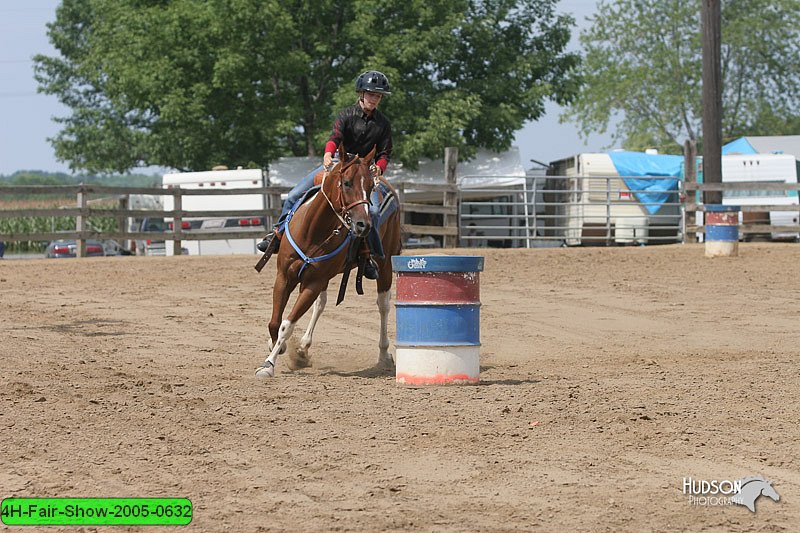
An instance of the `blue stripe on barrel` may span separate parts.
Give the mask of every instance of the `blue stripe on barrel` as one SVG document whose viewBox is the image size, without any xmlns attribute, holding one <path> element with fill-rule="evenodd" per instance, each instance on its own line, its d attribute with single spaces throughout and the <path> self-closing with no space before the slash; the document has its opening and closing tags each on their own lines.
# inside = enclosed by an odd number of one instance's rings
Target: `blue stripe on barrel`
<svg viewBox="0 0 800 533">
<path fill-rule="evenodd" d="M 710 241 L 738 241 L 739 234 L 739 230 L 738 226 L 730 225 L 709 225 L 706 229 L 706 238 Z"/>
<path fill-rule="evenodd" d="M 396 346 L 461 346 L 465 345 L 476 346 L 480 345 L 480 304 L 436 305 L 427 304 L 421 305 L 396 302 L 397 331 Z"/>
<path fill-rule="evenodd" d="M 720 213 L 727 212 L 737 212 L 741 210 L 741 206 L 730 205 L 712 204 L 704 204 L 704 211 L 709 212 L 716 212 Z"/>
<path fill-rule="evenodd" d="M 483 270 L 484 262 L 484 258 L 480 256 L 394 256 L 392 259 L 392 267 L 395 272 L 478 272 Z"/>
</svg>

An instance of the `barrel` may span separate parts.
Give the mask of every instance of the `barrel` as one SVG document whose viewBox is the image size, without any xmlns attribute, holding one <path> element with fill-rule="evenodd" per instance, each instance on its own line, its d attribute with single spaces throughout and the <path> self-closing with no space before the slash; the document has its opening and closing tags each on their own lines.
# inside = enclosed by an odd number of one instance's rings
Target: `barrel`
<svg viewBox="0 0 800 533">
<path fill-rule="evenodd" d="M 394 256 L 392 266 L 397 275 L 396 286 L 396 381 L 401 384 L 416 385 L 473 384 L 479 382 L 480 320 L 480 292 L 479 273 L 483 270 L 484 258 L 479 256 Z"/>
<path fill-rule="evenodd" d="M 733 257 L 738 256 L 739 224 L 739 217 L 740 207 L 734 205 L 705 205 L 705 257 Z"/>
</svg>

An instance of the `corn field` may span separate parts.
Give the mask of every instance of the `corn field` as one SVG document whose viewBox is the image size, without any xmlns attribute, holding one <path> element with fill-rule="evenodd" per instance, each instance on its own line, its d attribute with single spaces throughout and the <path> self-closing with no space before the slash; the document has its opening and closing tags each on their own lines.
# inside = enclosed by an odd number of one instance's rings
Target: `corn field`
<svg viewBox="0 0 800 533">
<path fill-rule="evenodd" d="M 19 233 L 43 233 L 75 230 L 75 216 L 64 216 L 58 217 L 52 216 L 50 217 L 0 217 L 0 240 L 2 240 L 2 234 Z M 67 205 L 74 205 L 74 199 L 54 200 L 10 200 L 0 201 L 0 209 L 7 210 L 42 208 L 57 208 Z M 43 252 L 49 242 L 35 241 L 21 241 L 17 242 L 8 242 L 6 246 L 7 253 L 36 253 Z M 88 219 L 88 226 L 94 230 L 103 231 L 117 231 L 117 220 L 112 217 L 90 217 Z M 101 203 L 92 207 L 104 207 Z"/>
</svg>

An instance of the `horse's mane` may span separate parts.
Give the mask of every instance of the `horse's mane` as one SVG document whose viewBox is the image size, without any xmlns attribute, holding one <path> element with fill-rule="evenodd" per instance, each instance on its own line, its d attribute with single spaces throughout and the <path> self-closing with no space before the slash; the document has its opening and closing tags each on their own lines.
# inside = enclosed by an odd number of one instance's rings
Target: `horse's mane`
<svg viewBox="0 0 800 533">
<path fill-rule="evenodd" d="M 769 482 L 762 477 L 763 476 L 749 476 L 751 477 L 746 477 L 740 480 L 741 482 L 742 487 L 752 482 L 757 481 L 768 483 Z"/>
<path fill-rule="evenodd" d="M 337 170 L 340 172 L 343 172 L 355 163 L 361 160 L 366 160 L 357 154 L 351 158 L 345 161 L 339 161 L 338 166 L 341 167 Z"/>
</svg>

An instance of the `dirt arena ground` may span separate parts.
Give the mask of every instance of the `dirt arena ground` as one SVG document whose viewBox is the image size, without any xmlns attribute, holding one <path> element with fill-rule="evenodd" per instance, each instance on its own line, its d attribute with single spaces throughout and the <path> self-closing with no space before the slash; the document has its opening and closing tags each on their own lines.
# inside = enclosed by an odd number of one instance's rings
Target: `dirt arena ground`
<svg viewBox="0 0 800 533">
<path fill-rule="evenodd" d="M 799 246 L 791 244 L 742 244 L 739 258 L 705 260 L 702 245 L 620 248 L 513 250 L 452 250 L 452 255 L 483 253 L 481 386 L 413 388 L 396 385 L 392 376 L 370 370 L 377 356 L 377 312 L 373 285 L 359 298 L 352 289 L 343 305 L 326 309 L 312 347 L 314 368 L 292 373 L 280 359 L 275 380 L 255 381 L 254 368 L 263 360 L 274 264 L 256 275 L 253 256 L 0 261 L 0 497 L 189 497 L 195 506 L 191 531 L 473 531 L 797 531 L 800 523 L 800 326 Z M 741 506 L 692 506 L 682 491 L 683 479 L 737 479 L 758 474 L 772 481 L 782 500 L 758 499 L 756 514 Z"/>
</svg>

